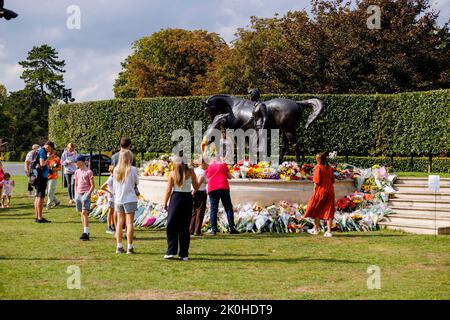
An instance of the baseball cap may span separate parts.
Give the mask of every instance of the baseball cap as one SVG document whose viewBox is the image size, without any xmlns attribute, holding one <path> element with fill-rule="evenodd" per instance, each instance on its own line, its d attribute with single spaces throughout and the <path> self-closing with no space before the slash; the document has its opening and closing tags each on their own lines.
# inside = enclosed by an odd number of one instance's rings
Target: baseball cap
<svg viewBox="0 0 450 320">
<path fill-rule="evenodd" d="M 76 159 L 76 162 L 80 161 L 85 162 L 86 161 L 86 157 L 82 155 L 78 155 Z"/>
</svg>

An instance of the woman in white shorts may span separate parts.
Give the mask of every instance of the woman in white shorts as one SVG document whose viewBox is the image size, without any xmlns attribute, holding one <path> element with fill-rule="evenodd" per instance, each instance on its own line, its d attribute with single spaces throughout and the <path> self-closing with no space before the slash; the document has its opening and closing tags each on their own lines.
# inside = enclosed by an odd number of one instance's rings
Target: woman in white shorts
<svg viewBox="0 0 450 320">
<path fill-rule="evenodd" d="M 127 150 L 120 153 L 119 162 L 113 173 L 114 180 L 113 187 L 115 213 L 117 217 L 116 235 L 117 245 L 116 253 L 123 253 L 124 251 L 122 243 L 123 229 L 125 222 L 127 229 L 127 237 L 128 245 L 127 254 L 133 254 L 134 252 L 133 242 L 134 230 L 134 216 L 137 209 L 138 203 L 136 192 L 136 187 L 139 181 L 136 167 L 132 167 L 133 155 L 131 151 Z"/>
</svg>

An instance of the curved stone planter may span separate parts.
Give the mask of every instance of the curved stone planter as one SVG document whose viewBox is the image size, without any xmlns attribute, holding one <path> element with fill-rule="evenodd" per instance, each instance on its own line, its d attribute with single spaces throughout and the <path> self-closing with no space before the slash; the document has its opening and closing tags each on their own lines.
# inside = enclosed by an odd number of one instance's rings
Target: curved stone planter
<svg viewBox="0 0 450 320">
<path fill-rule="evenodd" d="M 313 192 L 313 183 L 307 180 L 297 181 L 267 180 L 260 179 L 230 179 L 231 198 L 234 204 L 252 203 L 257 202 L 264 206 L 273 204 L 283 200 L 305 204 L 307 203 Z M 139 189 L 146 199 L 156 203 L 162 203 L 167 182 L 166 177 L 155 177 L 151 176 L 147 177 L 140 177 L 139 184 Z M 355 191 L 354 180 L 337 180 L 335 184 L 335 194 L 336 200 L 352 193 Z"/>
</svg>

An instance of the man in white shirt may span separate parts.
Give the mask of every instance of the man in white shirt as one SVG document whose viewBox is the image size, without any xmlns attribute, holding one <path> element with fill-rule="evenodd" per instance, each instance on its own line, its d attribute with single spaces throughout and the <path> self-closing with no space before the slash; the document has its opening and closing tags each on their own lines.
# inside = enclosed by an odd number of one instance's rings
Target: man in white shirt
<svg viewBox="0 0 450 320">
<path fill-rule="evenodd" d="M 32 158 L 33 160 L 33 155 L 36 153 L 40 146 L 38 144 L 34 144 L 32 147 L 32 149 L 26 156 L 24 167 L 26 176 L 28 177 L 30 176 L 31 168 L 30 169 Z M 29 196 L 32 197 L 33 195 L 33 186 L 31 186 L 28 182 L 28 188 Z"/>
</svg>

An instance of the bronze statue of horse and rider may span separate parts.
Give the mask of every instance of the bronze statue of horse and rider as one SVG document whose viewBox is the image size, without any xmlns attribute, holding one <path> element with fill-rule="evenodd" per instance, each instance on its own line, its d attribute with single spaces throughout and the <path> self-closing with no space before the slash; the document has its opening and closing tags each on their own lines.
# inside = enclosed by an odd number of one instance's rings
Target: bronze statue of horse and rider
<svg viewBox="0 0 450 320">
<path fill-rule="evenodd" d="M 226 129 L 269 129 L 279 129 L 281 134 L 282 142 L 282 147 L 280 157 L 281 163 L 290 145 L 294 145 L 297 162 L 300 162 L 301 145 L 298 139 L 297 131 L 302 120 L 303 110 L 307 107 L 312 107 L 312 112 L 308 117 L 305 126 L 306 130 L 316 120 L 323 110 L 324 106 L 323 101 L 315 98 L 301 101 L 297 101 L 281 98 L 269 100 L 264 102 L 260 101 L 260 92 L 257 88 L 250 91 L 251 96 L 250 100 L 223 94 L 211 96 L 204 104 L 207 112 L 210 115 L 212 122 L 204 136 L 210 137 L 212 130 L 222 127 Z"/>
</svg>

